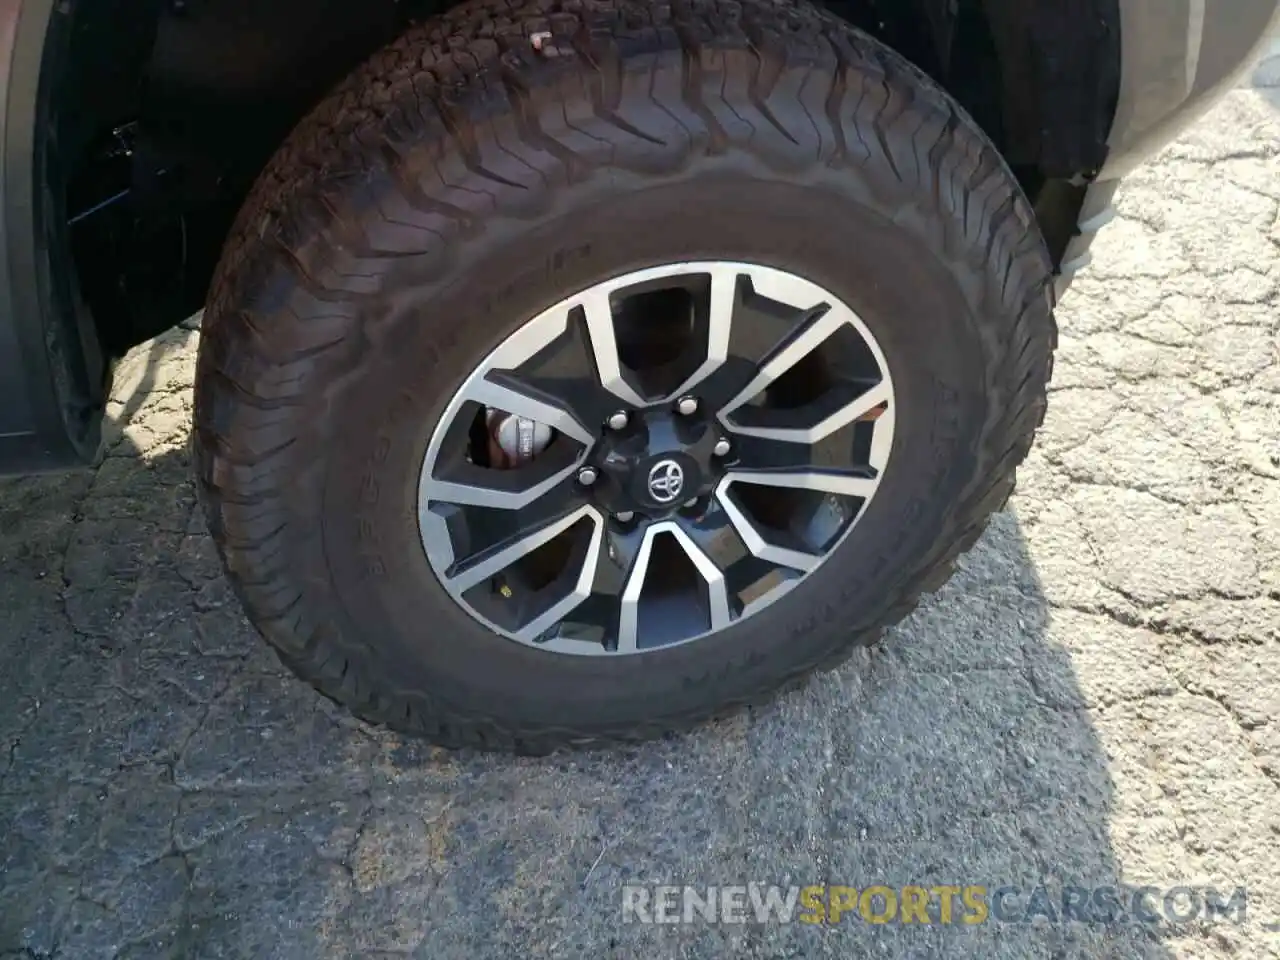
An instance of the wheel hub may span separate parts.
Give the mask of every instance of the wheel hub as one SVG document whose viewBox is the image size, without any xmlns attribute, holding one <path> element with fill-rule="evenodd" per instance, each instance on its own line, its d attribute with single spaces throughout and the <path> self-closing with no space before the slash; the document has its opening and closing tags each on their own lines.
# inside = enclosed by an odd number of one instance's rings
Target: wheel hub
<svg viewBox="0 0 1280 960">
<path fill-rule="evenodd" d="M 883 477 L 892 449 L 896 408 L 887 361 L 869 330 L 842 300 L 810 281 L 773 268 L 734 262 L 688 262 L 629 273 L 578 292 L 533 318 L 494 350 L 460 386 L 431 437 L 420 477 L 418 515 L 422 545 L 439 583 L 468 614 L 507 638 L 557 653 L 591 655 L 636 654 L 717 633 L 774 602 L 825 562 L 863 515 Z"/>
<path fill-rule="evenodd" d="M 678 511 L 690 500 L 710 494 L 725 472 L 725 458 L 716 456 L 715 450 L 723 435 L 712 420 L 702 415 L 685 416 L 667 409 L 657 408 L 637 412 L 621 431 L 608 431 L 586 460 L 598 473 L 599 479 L 590 487 L 589 500 L 613 516 L 632 514 L 655 520 L 670 516 Z"/>
</svg>

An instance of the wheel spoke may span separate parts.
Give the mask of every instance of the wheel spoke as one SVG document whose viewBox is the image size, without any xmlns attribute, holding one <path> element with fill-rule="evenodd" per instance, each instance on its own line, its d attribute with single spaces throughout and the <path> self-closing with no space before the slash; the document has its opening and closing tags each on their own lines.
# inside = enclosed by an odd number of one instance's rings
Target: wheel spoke
<svg viewBox="0 0 1280 960">
<path fill-rule="evenodd" d="M 512 490 L 499 485 L 500 481 L 495 477 L 492 486 L 484 482 L 488 479 L 484 474 L 495 474 L 499 472 L 477 468 L 475 482 L 454 482 L 442 480 L 428 480 L 423 485 L 423 489 L 431 501 L 475 506 L 498 510 L 518 510 L 545 495 L 564 482 L 574 471 L 573 465 L 524 489 Z"/>
<path fill-rule="evenodd" d="M 541 391 L 533 383 L 520 381 L 519 375 L 502 371 L 493 371 L 487 376 L 468 386 L 462 395 L 467 399 L 479 404 L 544 424 L 584 444 L 592 443 L 592 434 L 580 420 L 569 404 Z"/>
<path fill-rule="evenodd" d="M 455 414 L 448 430 L 433 440 L 429 473 L 424 470 L 419 487 L 420 503 L 447 503 L 510 511 L 521 510 L 567 482 L 584 456 L 584 447 L 570 440 L 555 442 L 532 461 L 513 469 L 494 469 L 472 462 L 467 455 L 470 427 L 480 408 L 471 403 Z"/>
<path fill-rule="evenodd" d="M 525 530 L 460 566 L 455 563 L 455 572 L 449 578 L 449 585 L 458 592 L 463 592 L 505 570 L 517 561 L 568 529 L 585 516 L 598 518 L 598 514 L 591 507 L 582 507 L 568 515 L 529 530 Z"/>
<path fill-rule="evenodd" d="M 894 403 L 890 401 L 881 415 L 875 420 L 871 447 L 868 459 L 870 465 L 876 472 L 877 476 L 883 476 L 891 452 L 895 428 L 896 413 Z"/>
<path fill-rule="evenodd" d="M 733 439 L 733 469 L 740 472 L 791 471 L 808 469 L 815 460 L 814 445 L 804 442 L 792 442 L 787 438 L 762 437 L 755 435 L 735 435 Z"/>
<path fill-rule="evenodd" d="M 698 547 L 723 573 L 731 600 L 736 602 L 738 616 L 782 589 L 788 589 L 795 581 L 796 573 L 809 569 L 815 559 L 804 553 L 797 559 L 784 550 L 770 551 L 769 546 L 735 504 L 733 513 L 726 509 L 722 499 L 715 496 L 707 509 L 699 517 L 682 519 L 681 526 Z"/>
<path fill-rule="evenodd" d="M 708 510 L 704 516 L 683 521 L 681 526 L 692 541 L 722 573 L 727 573 L 736 565 L 756 555 L 734 524 L 728 513 L 716 503 L 716 509 Z"/>
<path fill-rule="evenodd" d="M 820 439 L 837 429 L 871 414 L 881 407 L 890 408 L 892 400 L 892 389 L 887 382 L 882 381 L 859 396 L 827 421 L 819 425 L 816 439 Z"/>
<path fill-rule="evenodd" d="M 535 317 L 507 339 L 466 383 L 460 393 L 462 397 L 546 424 L 584 443 L 590 443 L 603 400 L 581 310 L 570 304 L 554 306 Z"/>
<path fill-rule="evenodd" d="M 796 333 L 764 360 L 751 380 L 733 397 L 724 404 L 720 413 L 721 419 L 728 423 L 727 418 L 737 409 L 759 394 L 798 362 L 821 344 L 846 322 L 844 311 L 833 309 L 824 304 L 820 309 L 814 309 Z"/>
<path fill-rule="evenodd" d="M 593 512 L 591 518 L 594 524 L 591 537 L 570 589 L 564 597 L 515 631 L 516 638 L 531 642 L 537 641 L 549 630 L 569 616 L 587 600 L 591 593 L 593 578 L 601 559 L 605 524 L 602 518 Z"/>
<path fill-rule="evenodd" d="M 840 384 L 807 408 L 792 410 L 760 409 L 752 407 L 741 407 L 739 416 L 725 415 L 725 426 L 740 435 L 772 438 L 793 443 L 817 443 L 858 420 L 882 417 L 892 400 L 892 390 L 887 383 L 882 382 L 869 387 L 853 383 Z M 821 416 L 815 422 L 815 412 Z"/>
<path fill-rule="evenodd" d="M 774 544 L 767 539 L 750 519 L 744 509 L 732 496 L 730 488 L 735 478 L 730 474 L 721 483 L 716 492 L 716 499 L 748 550 L 759 559 L 805 573 L 815 569 L 822 559 L 821 555 Z"/>
<path fill-rule="evenodd" d="M 871 497 L 880 480 L 849 472 L 829 471 L 816 469 L 781 471 L 732 471 L 724 478 L 730 482 L 739 482 L 774 487 L 808 490 L 862 498 Z"/>
<path fill-rule="evenodd" d="M 728 475 L 740 482 L 769 486 L 804 489 L 866 498 L 877 487 L 879 474 L 871 465 L 858 459 L 855 444 L 848 430 L 812 443 L 791 436 L 757 435 L 738 436 L 734 451 L 735 458 Z M 873 440 L 872 455 L 876 453 Z"/>
<path fill-rule="evenodd" d="M 617 652 L 622 653 L 634 652 L 638 649 L 640 604 L 655 539 L 658 535 L 669 534 L 677 541 L 704 581 L 709 618 L 709 629 L 715 631 L 727 626 L 731 617 L 728 594 L 723 573 L 678 524 L 672 522 L 652 524 L 645 532 L 621 597 Z"/>
<path fill-rule="evenodd" d="M 813 328 L 830 309 L 818 290 L 806 284 L 791 287 L 783 283 L 770 284 L 759 277 L 736 274 L 721 279 L 718 289 L 713 283 L 712 309 L 713 329 L 720 339 L 709 342 L 708 353 L 723 350 L 723 357 L 712 367 L 710 356 L 704 370 L 699 371 L 697 393 L 711 406 L 727 412 L 751 399 L 761 388 L 752 388 L 762 365 L 797 341 L 807 341 Z"/>
<path fill-rule="evenodd" d="M 602 422 L 619 406 L 619 399 L 601 384 L 594 342 L 595 336 L 589 330 L 588 312 L 583 305 L 573 304 L 544 313 L 529 324 L 541 333 L 537 336 L 525 335 L 516 349 L 508 343 L 489 365 L 486 376 L 468 381 L 463 394 L 491 406 L 544 423 L 587 445 Z M 612 326 L 603 324 L 598 335 L 612 340 Z"/>
<path fill-rule="evenodd" d="M 722 268 L 712 271 L 707 312 L 707 332 L 706 355 L 702 364 L 673 392 L 676 396 L 693 392 L 709 377 L 726 363 L 729 356 L 737 296 L 739 272 L 731 268 Z"/>
<path fill-rule="evenodd" d="M 652 527 L 644 537 L 637 554 L 631 565 L 623 592 L 620 597 L 617 641 L 615 650 L 619 653 L 634 653 L 638 648 L 639 618 L 639 604 L 641 594 L 648 571 L 653 540 Z"/>
<path fill-rule="evenodd" d="M 635 406 L 643 406 L 645 401 L 624 378 L 616 337 L 612 307 L 609 294 L 606 290 L 595 289 L 583 295 L 579 300 L 579 305 L 584 314 L 599 383 L 606 390 L 625 403 Z"/>
<path fill-rule="evenodd" d="M 549 644 L 552 648 L 577 649 L 578 653 L 593 649 L 601 653 L 611 652 L 609 648 L 615 641 L 620 613 L 621 596 L 627 584 L 643 539 L 643 532 L 637 529 L 622 529 L 605 523 L 603 530 L 602 543 L 594 558 L 594 567 L 585 587 L 586 597 L 573 611 L 568 623 L 562 625 L 555 643 Z"/>
<path fill-rule="evenodd" d="M 554 479 L 548 488 L 519 506 L 511 506 L 508 499 L 492 499 L 486 502 L 470 485 L 439 483 L 431 484 L 436 493 L 456 493 L 462 495 L 450 500 L 442 496 L 431 497 L 420 519 L 425 530 L 430 529 L 428 549 L 433 559 L 439 561 L 451 581 L 480 564 L 488 570 L 499 555 L 506 557 L 508 565 L 579 519 L 585 506 L 570 478 Z M 473 585 L 469 574 L 456 582 L 456 590 L 466 590 Z M 552 528 L 556 530 L 543 536 L 544 531 Z"/>
</svg>

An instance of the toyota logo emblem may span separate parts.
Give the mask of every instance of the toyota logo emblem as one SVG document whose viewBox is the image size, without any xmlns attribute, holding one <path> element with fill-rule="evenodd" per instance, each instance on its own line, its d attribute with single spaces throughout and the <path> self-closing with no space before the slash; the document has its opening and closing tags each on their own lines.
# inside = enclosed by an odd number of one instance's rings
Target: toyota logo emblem
<svg viewBox="0 0 1280 960">
<path fill-rule="evenodd" d="M 672 460 L 663 460 L 655 465 L 648 474 L 647 485 L 649 494 L 656 503 L 667 504 L 673 502 L 680 496 L 684 482 L 684 471 L 678 463 Z"/>
</svg>

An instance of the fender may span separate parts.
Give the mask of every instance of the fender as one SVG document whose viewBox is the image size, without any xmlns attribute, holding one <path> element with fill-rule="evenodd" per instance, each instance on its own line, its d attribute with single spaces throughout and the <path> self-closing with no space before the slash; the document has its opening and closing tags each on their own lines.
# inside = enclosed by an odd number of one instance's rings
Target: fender
<svg viewBox="0 0 1280 960">
<path fill-rule="evenodd" d="M 50 127 L 47 86 L 59 63 L 58 52 L 64 43 L 63 18 L 54 16 L 54 0 L 11 0 L 0 6 L 0 222 L 0 462 L 5 472 L 28 472 L 64 468 L 82 463 L 97 452 L 106 377 L 92 324 L 70 285 L 74 272 L 65 261 L 67 247 L 61 197 L 49 188 L 48 172 L 58 161 L 46 132 Z"/>
<path fill-rule="evenodd" d="M 1097 232 L 1114 218 L 1113 200 L 1121 179 L 1204 114 L 1253 66 L 1280 25 L 1280 0 L 1125 0 L 1120 4 L 1121 76 L 1114 118 L 1107 139 L 1107 160 L 1085 191 L 1076 231 L 1066 246 L 1057 283 L 1059 295 L 1067 289 L 1073 276 L 1090 263 L 1090 247 Z"/>
<path fill-rule="evenodd" d="M 1121 8 L 1123 45 L 1120 95 L 1108 143 L 1109 157 L 1099 179 L 1118 180 L 1198 119 L 1253 66 L 1280 25 L 1280 0 L 1125 0 Z"/>
</svg>

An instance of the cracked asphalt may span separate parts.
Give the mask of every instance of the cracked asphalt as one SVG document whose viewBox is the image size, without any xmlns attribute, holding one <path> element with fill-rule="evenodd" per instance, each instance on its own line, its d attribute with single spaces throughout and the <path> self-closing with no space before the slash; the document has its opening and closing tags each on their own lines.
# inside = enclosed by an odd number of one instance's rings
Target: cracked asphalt
<svg viewBox="0 0 1280 960">
<path fill-rule="evenodd" d="M 110 452 L 97 471 L 0 483 L 0 957 L 218 957 L 727 956 L 1280 957 L 1280 863 L 1280 55 L 1177 143 L 1131 177 L 1088 270 L 1060 308 L 1062 337 L 1048 419 L 1013 500 L 947 586 L 876 648 L 772 707 L 649 746 L 536 760 L 444 753 L 356 723 L 285 672 L 248 626 L 228 590 L 195 504 L 186 448 L 197 332 L 179 329 L 136 351 L 123 365 L 111 405 Z M 731 884 L 753 880 L 792 883 L 1048 884 L 1248 887 L 1247 922 L 1132 925 L 1057 924 L 766 926 L 650 926 L 622 924 L 620 886 L 627 882 Z"/>
</svg>

